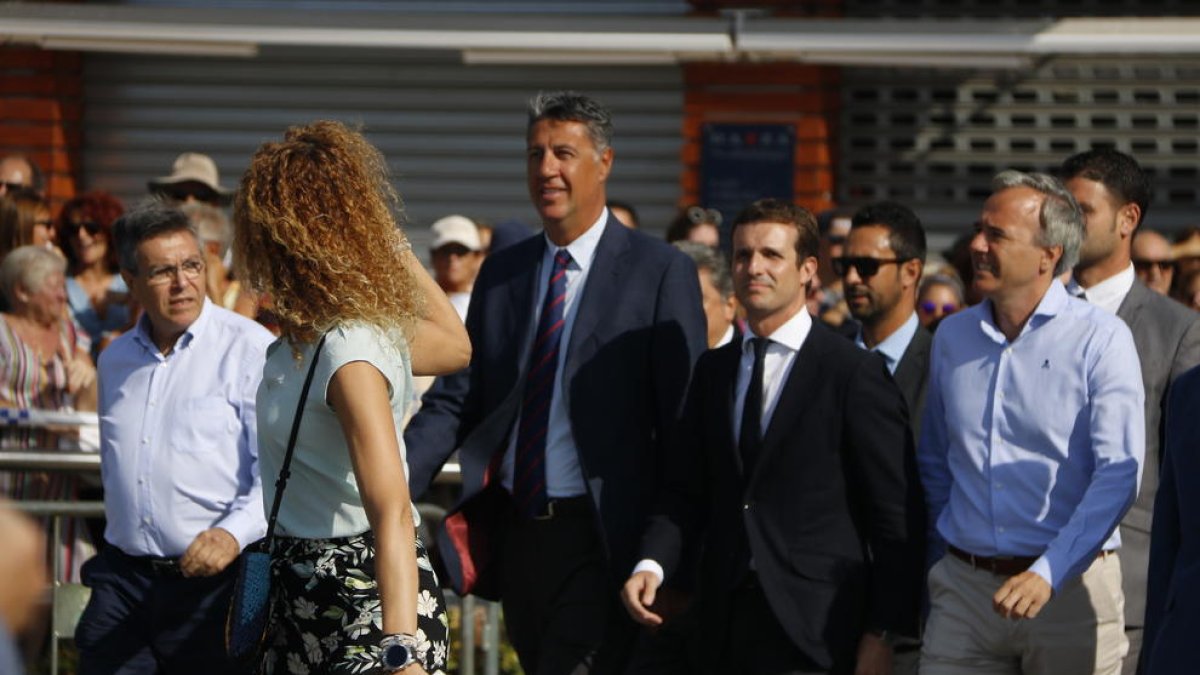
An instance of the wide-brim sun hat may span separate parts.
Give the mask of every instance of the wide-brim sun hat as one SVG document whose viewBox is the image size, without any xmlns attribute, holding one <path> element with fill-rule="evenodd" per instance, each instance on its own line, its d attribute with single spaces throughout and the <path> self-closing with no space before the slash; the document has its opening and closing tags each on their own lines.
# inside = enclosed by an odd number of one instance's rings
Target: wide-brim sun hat
<svg viewBox="0 0 1200 675">
<path fill-rule="evenodd" d="M 151 192 L 159 192 L 173 186 L 191 182 L 200 184 L 213 191 L 222 202 L 226 202 L 234 195 L 234 190 L 220 185 L 218 171 L 215 163 L 208 155 L 192 152 L 186 152 L 179 155 L 174 161 L 171 175 L 155 178 L 148 181 L 148 186 Z"/>
</svg>

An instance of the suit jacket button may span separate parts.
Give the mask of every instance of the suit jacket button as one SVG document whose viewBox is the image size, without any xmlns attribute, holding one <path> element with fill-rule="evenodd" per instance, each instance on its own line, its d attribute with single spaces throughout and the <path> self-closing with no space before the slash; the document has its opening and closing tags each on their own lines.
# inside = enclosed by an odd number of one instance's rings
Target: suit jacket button
<svg viewBox="0 0 1200 675">
<path fill-rule="evenodd" d="M 743 507 L 745 511 L 746 510 L 749 510 L 751 506 L 750 503 L 745 503 Z"/>
</svg>

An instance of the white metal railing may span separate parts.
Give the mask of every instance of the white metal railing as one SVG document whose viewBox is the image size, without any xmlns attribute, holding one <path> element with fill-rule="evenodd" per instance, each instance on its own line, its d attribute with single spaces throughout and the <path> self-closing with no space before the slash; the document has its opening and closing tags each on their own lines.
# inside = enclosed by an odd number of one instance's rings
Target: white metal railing
<svg viewBox="0 0 1200 675">
<path fill-rule="evenodd" d="M 63 583 L 61 546 L 54 545 L 52 555 L 50 673 L 58 675 L 60 640 L 73 638 L 74 629 L 90 594 L 82 584 Z M 470 596 L 457 599 L 461 613 L 462 648 L 459 671 L 462 675 L 474 675 L 477 671 L 476 647 L 481 637 L 484 654 L 483 672 L 487 675 L 496 675 L 499 671 L 499 604 L 487 602 L 482 636 L 478 635 L 474 618 L 479 600 Z M 97 452 L 48 448 L 0 449 L 0 471 L 58 471 L 95 476 L 99 475 L 101 459 Z M 51 541 L 61 541 L 62 519 L 72 517 L 104 517 L 104 506 L 102 501 L 64 501 L 22 500 L 11 502 L 12 506 L 32 516 L 51 518 Z M 98 421 L 94 413 L 59 412 L 34 410 L 19 410 L 0 408 L 0 427 L 63 428 L 95 429 Z M 449 462 L 437 478 L 436 484 L 461 484 L 461 470 L 457 463 Z M 422 503 L 416 505 L 423 519 L 440 520 L 446 511 L 438 505 Z M 451 592 L 447 591 L 448 601 L 457 597 Z"/>
</svg>

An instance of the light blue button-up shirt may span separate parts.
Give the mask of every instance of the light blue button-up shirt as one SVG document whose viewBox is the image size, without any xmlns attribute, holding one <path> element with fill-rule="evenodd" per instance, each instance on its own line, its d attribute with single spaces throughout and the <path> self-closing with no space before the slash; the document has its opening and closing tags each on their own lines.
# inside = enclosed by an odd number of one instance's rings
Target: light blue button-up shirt
<svg viewBox="0 0 1200 675">
<path fill-rule="evenodd" d="M 1031 568 L 1056 589 L 1086 570 L 1099 551 L 1119 548 L 1117 525 L 1135 498 L 1144 454 L 1144 396 L 1139 361 L 1131 333 L 1120 319 L 1083 301 L 1069 297 L 1061 283 L 1055 280 L 1016 339 L 1010 343 L 994 322 L 990 300 L 945 319 L 934 336 L 928 396 L 917 455 L 931 519 L 931 543 L 935 556 L 946 543 L 981 556 L 1030 556 L 1038 558 Z"/>
<path fill-rule="evenodd" d="M 180 556 L 201 531 L 218 526 L 230 532 L 242 547 L 264 536 L 266 529 L 257 458 L 255 395 L 262 376 L 266 348 L 275 338 L 258 324 L 206 301 L 199 317 L 180 338 L 169 355 L 163 355 L 153 343 L 145 315 L 134 329 L 115 340 L 101 355 L 98 368 L 102 474 L 107 522 L 105 539 L 130 555 Z"/>
<path fill-rule="evenodd" d="M 894 375 L 899 363 L 917 331 L 920 325 L 915 312 L 913 312 L 907 321 L 885 339 L 880 342 L 871 350 L 881 355 L 884 359 L 890 374 Z M 867 349 L 860 329 L 855 339 L 856 345 L 863 349 Z"/>
</svg>

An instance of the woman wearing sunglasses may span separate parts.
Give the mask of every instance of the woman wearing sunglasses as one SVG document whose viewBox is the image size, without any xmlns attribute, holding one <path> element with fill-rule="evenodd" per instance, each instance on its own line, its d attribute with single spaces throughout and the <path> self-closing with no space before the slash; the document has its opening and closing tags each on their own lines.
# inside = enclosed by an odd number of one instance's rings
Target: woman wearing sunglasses
<svg viewBox="0 0 1200 675">
<path fill-rule="evenodd" d="M 97 358 L 100 350 L 131 325 L 131 311 L 127 286 L 119 274 L 116 249 L 113 243 L 112 225 L 124 211 L 122 204 L 108 192 L 92 191 L 75 198 L 64 204 L 59 221 L 60 241 L 68 263 L 67 295 L 72 315 L 92 339 L 92 358 Z"/>
<path fill-rule="evenodd" d="M 409 493 L 401 424 L 412 397 L 412 375 L 444 375 L 465 367 L 471 350 L 467 334 L 452 305 L 418 261 L 396 221 L 400 202 L 389 184 L 383 157 L 358 133 L 335 121 L 289 128 L 282 142 L 266 143 L 254 154 L 235 201 L 235 265 L 240 279 L 272 296 L 282 336 L 269 350 L 257 399 L 259 454 L 265 504 L 269 512 L 275 502 L 274 482 L 283 465 L 295 416 L 299 415 L 290 473 L 281 498 L 272 549 L 271 639 L 265 672 L 375 673 L 402 670 L 407 675 L 441 672 L 445 667 L 448 635 L 443 598 L 424 547 L 415 534 L 416 516 Z"/>
<path fill-rule="evenodd" d="M 918 318 L 922 326 L 933 331 L 941 320 L 963 308 L 964 304 L 963 287 L 957 278 L 942 274 L 933 274 L 922 280 L 919 288 L 917 308 Z"/>
</svg>

